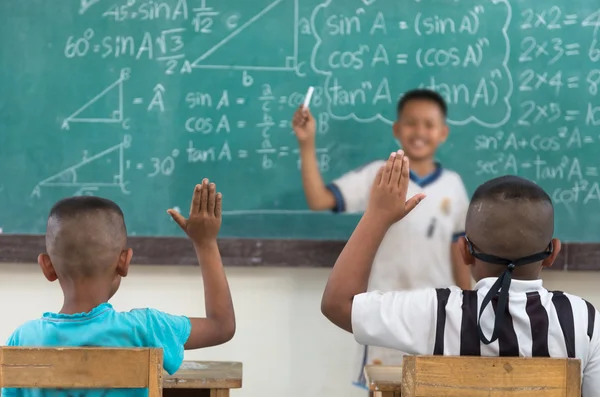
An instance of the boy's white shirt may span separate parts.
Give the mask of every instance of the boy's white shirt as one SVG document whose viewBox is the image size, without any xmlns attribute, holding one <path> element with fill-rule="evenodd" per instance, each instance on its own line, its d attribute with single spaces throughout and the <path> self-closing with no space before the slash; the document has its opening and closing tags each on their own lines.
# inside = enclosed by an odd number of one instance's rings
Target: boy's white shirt
<svg viewBox="0 0 600 397">
<path fill-rule="evenodd" d="M 409 290 L 424 288 L 440 288 L 455 285 L 452 268 L 451 244 L 456 236 L 463 235 L 469 200 L 464 184 L 458 174 L 440 167 L 436 172 L 421 181 L 431 180 L 421 186 L 412 179 L 409 184 L 408 197 L 424 192 L 427 196 L 409 215 L 389 229 L 376 255 L 369 282 L 368 290 L 388 291 Z M 372 184 L 378 170 L 386 162 L 375 161 L 359 169 L 349 172 L 333 182 L 329 187 L 336 197 L 338 204 L 343 201 L 344 207 L 336 210 L 351 213 L 366 211 Z M 389 365 L 401 364 L 403 352 L 377 347 L 366 348 L 360 345 L 356 370 L 357 382 L 362 383 L 362 369 L 365 364 L 378 363 Z"/>
<path fill-rule="evenodd" d="M 395 349 L 403 349 L 407 354 L 418 355 L 433 355 L 436 336 L 437 314 L 438 301 L 435 288 L 427 288 L 410 291 L 369 292 L 354 296 L 352 308 L 352 328 L 355 339 L 360 343 L 386 346 Z M 561 322 L 556 308 L 552 302 L 555 293 L 543 289 L 542 280 L 512 280 L 509 296 L 509 309 L 514 329 L 514 333 L 520 357 L 531 357 L 533 353 L 533 340 L 531 318 L 527 308 L 529 294 L 537 293 L 542 310 L 548 317 L 546 341 L 549 357 L 566 358 L 568 354 Z M 564 293 L 573 314 L 573 342 L 575 353 L 574 358 L 581 360 L 582 380 L 582 397 L 598 397 L 600 389 L 600 320 L 600 313 L 580 297 Z M 464 301 L 462 290 L 457 287 L 451 287 L 446 305 L 446 313 L 443 338 L 443 355 L 460 356 Z M 477 298 L 477 309 L 473 312 L 479 313 L 482 302 L 497 278 L 486 278 L 479 281 L 475 286 Z M 491 335 L 495 324 L 495 314 L 492 305 L 488 305 L 482 315 L 480 324 L 485 335 Z M 481 356 L 499 356 L 500 342 L 498 340 L 488 345 L 480 344 Z M 590 310 L 594 310 L 595 314 L 590 325 Z M 395 353 L 399 350 L 388 350 Z"/>
</svg>

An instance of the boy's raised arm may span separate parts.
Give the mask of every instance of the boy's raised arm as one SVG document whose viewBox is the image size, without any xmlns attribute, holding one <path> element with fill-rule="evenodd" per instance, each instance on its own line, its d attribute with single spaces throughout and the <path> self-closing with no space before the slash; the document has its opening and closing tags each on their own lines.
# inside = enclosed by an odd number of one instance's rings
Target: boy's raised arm
<svg viewBox="0 0 600 397">
<path fill-rule="evenodd" d="M 309 208 L 313 210 L 330 210 L 335 208 L 336 204 L 336 199 L 334 195 L 326 186 L 321 175 L 316 155 L 315 137 L 316 127 L 315 121 L 309 110 L 301 106 L 293 116 L 292 125 L 299 144 L 301 159 L 301 170 L 303 187 Z"/>
<path fill-rule="evenodd" d="M 222 209 L 222 195 L 216 192 L 216 185 L 204 179 L 201 185 L 196 186 L 193 195 L 190 211 L 189 219 L 185 219 L 182 215 L 172 209 L 168 211 L 177 224 L 181 227 L 188 236 L 192 240 L 201 269 L 204 287 L 206 318 L 190 318 L 191 326 L 191 333 L 185 345 L 185 349 L 195 349 L 222 344 L 232 339 L 235 333 L 235 315 L 231 296 L 217 243 L 217 236 L 221 225 Z"/>
<path fill-rule="evenodd" d="M 368 208 L 336 262 L 328 281 L 323 295 L 321 307 L 323 314 L 331 321 L 342 329 L 352 332 L 352 307 L 353 299 L 356 295 L 366 292 L 372 264 L 379 246 L 390 226 L 404 217 L 424 198 L 424 194 L 417 195 L 406 201 L 409 178 L 409 162 L 401 150 L 391 154 L 385 165 L 379 170 L 372 187 Z"/>
</svg>

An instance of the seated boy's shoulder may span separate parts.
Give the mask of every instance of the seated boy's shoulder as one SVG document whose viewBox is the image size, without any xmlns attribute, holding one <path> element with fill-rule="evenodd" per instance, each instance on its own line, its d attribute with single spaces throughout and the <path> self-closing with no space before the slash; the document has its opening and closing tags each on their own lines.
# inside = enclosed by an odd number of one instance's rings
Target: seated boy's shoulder
<svg viewBox="0 0 600 397">
<path fill-rule="evenodd" d="M 6 344 L 9 346 L 17 346 L 30 344 L 30 340 L 35 340 L 37 335 L 43 332 L 43 325 L 41 319 L 35 319 L 27 322 L 18 327 L 12 334 Z"/>
<path fill-rule="evenodd" d="M 123 319 L 134 321 L 146 321 L 150 319 L 163 317 L 164 316 L 169 316 L 169 315 L 159 310 L 151 308 L 135 308 L 128 311 L 117 312 L 117 315 Z"/>
<path fill-rule="evenodd" d="M 553 296 L 566 296 L 569 300 L 571 304 L 576 304 L 585 305 L 586 307 L 590 313 L 593 311 L 597 311 L 597 310 L 594 305 L 581 296 L 572 294 L 566 292 L 560 291 L 549 291 L 552 292 Z"/>
<path fill-rule="evenodd" d="M 175 315 L 151 308 L 138 308 L 125 312 L 120 312 L 117 314 L 122 320 L 131 323 L 133 326 L 136 323 L 146 326 L 153 324 L 151 323 L 162 324 L 178 324 L 182 322 L 189 322 L 189 319 L 185 316 Z"/>
</svg>

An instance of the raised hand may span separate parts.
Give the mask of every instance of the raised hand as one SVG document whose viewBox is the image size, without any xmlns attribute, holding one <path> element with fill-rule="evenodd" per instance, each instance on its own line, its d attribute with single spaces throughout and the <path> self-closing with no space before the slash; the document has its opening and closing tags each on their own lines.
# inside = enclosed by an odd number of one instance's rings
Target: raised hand
<svg viewBox="0 0 600 397">
<path fill-rule="evenodd" d="M 315 137 L 316 125 L 315 120 L 311 114 L 309 109 L 302 106 L 300 106 L 295 113 L 293 117 L 292 124 L 294 132 L 300 145 L 303 145 L 309 143 L 314 143 Z"/>
<path fill-rule="evenodd" d="M 188 220 L 172 208 L 167 211 L 175 221 L 193 242 L 197 246 L 201 246 L 207 243 L 211 243 L 215 241 L 219 232 L 222 220 L 222 194 L 216 192 L 216 185 L 213 183 L 209 183 L 208 179 L 204 179 L 201 185 L 196 185 L 194 190 Z"/>
<path fill-rule="evenodd" d="M 425 194 L 418 194 L 407 200 L 407 195 L 409 180 L 409 160 L 400 149 L 398 152 L 393 152 L 388 159 L 385 165 L 380 168 L 371 189 L 370 199 L 366 213 L 389 226 L 400 220 L 416 207 L 421 200 L 425 198 Z"/>
</svg>

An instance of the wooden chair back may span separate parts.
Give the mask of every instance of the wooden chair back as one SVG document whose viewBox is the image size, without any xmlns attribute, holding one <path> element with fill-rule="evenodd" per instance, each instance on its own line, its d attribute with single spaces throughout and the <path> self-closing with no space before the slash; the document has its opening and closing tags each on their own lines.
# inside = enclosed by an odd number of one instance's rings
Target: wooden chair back
<svg viewBox="0 0 600 397">
<path fill-rule="evenodd" d="M 364 368 L 369 386 L 375 397 L 442 397 L 581 397 L 581 362 L 577 359 L 530 358 L 516 357 L 461 357 L 439 356 L 405 356 L 401 367 L 381 366 L 372 365 Z"/>
<path fill-rule="evenodd" d="M 145 388 L 149 389 L 149 397 L 158 397 L 162 396 L 163 356 L 162 349 L 136 348 L 128 349 L 106 348 L 42 348 L 0 347 L 0 387 L 9 388 L 47 388 L 80 389 Z"/>
</svg>

